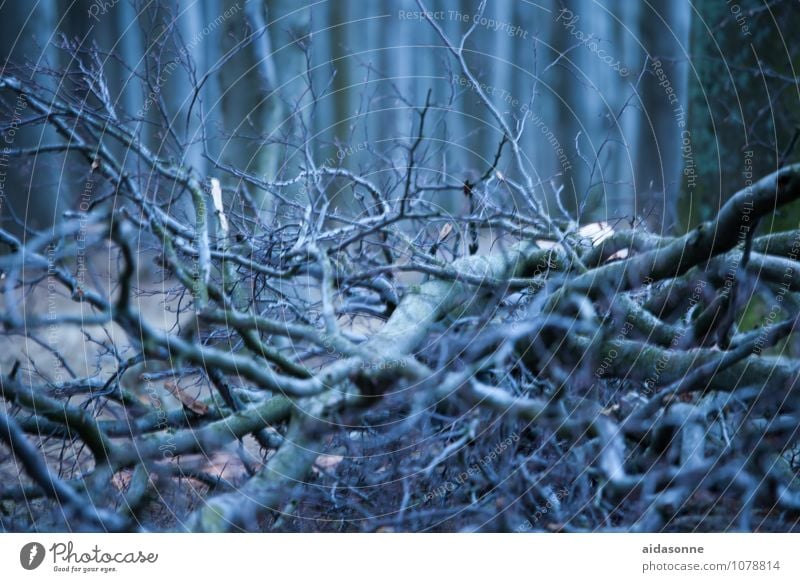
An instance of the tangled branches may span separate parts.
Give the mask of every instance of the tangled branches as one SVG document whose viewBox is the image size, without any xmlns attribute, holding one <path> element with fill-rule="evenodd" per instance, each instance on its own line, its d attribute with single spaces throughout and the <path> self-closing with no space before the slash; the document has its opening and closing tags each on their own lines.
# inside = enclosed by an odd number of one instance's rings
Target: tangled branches
<svg viewBox="0 0 800 582">
<path fill-rule="evenodd" d="M 303 158 L 300 169 L 273 180 L 231 167 L 205 151 L 218 176 L 206 178 L 162 151 L 152 151 L 106 99 L 98 77 L 85 77 L 81 96 L 10 76 L 0 77 L 0 90 L 27 104 L 20 126 L 48 125 L 60 136 L 56 143 L 6 151 L 9 157 L 67 154 L 91 192 L 51 230 L 0 230 L 4 334 L 2 370 L 0 526 L 8 530 L 46 529 L 99 530 L 478 530 L 523 531 L 793 529 L 799 513 L 797 293 L 800 289 L 800 230 L 757 236 L 758 219 L 800 197 L 800 165 L 785 166 L 733 195 L 714 218 L 679 238 L 621 227 L 593 241 L 558 201 L 558 215 L 547 212 L 541 185 L 530 176 L 519 145 L 520 134 L 490 105 L 464 59 L 462 46 L 446 45 L 500 125 L 496 158 L 474 176 L 459 180 L 429 172 L 426 132 L 434 103 L 413 110 L 414 132 L 382 161 L 381 174 L 315 162 L 306 135 L 280 137 Z M 466 201 L 469 210 L 456 216 L 439 203 L 446 194 Z M 353 204 L 335 203 L 340 191 L 351 193 Z M 253 189 L 275 203 L 258 207 Z M 498 171 L 504 154 L 512 159 L 510 172 Z"/>
</svg>

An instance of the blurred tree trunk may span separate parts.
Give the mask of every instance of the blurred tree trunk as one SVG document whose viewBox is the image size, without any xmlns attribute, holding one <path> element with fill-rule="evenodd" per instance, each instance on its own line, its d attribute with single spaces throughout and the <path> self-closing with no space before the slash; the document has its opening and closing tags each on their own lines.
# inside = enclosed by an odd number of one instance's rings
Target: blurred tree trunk
<svg viewBox="0 0 800 582">
<path fill-rule="evenodd" d="M 800 5 L 793 1 L 774 2 L 767 11 L 762 0 L 741 0 L 734 5 L 707 0 L 694 2 L 691 41 L 692 71 L 690 79 L 690 126 L 696 162 L 701 178 L 695 188 L 684 187 L 681 195 L 682 221 L 687 229 L 713 215 L 731 191 L 744 186 L 748 171 L 754 176 L 773 171 L 780 164 L 797 160 L 797 150 L 786 159 L 782 159 L 800 124 L 796 72 L 800 66 L 800 50 L 776 29 L 793 30 L 800 26 Z M 777 210 L 762 227 L 772 230 L 795 228 L 800 217 L 800 206 L 796 203 Z"/>
<path fill-rule="evenodd" d="M 44 228 L 52 225 L 66 205 L 66 195 L 60 196 L 61 156 L 42 155 L 25 159 L 23 163 L 0 167 L 0 172 L 6 172 L 3 197 L 0 201 L 0 216 L 5 222 L 11 211 L 25 224 L 35 228 Z M 34 66 L 59 66 L 59 53 L 52 44 L 56 41 L 56 24 L 60 16 L 56 3 L 40 2 L 28 8 L 22 9 L 5 8 L 0 23 L 0 64 L 4 72 L 12 62 L 17 65 L 27 62 Z M 3 145 L 12 148 L 27 148 L 53 141 L 56 132 L 48 127 L 35 130 L 20 129 L 4 135 Z M 18 100 L 10 107 L 22 118 L 27 117 L 29 112 L 25 103 Z M 11 119 L 1 119 L 3 129 L 17 122 Z M 16 233 L 21 231 L 9 224 L 9 228 Z"/>
<path fill-rule="evenodd" d="M 678 228 L 678 202 L 684 168 L 691 165 L 694 160 L 683 152 L 685 124 L 688 116 L 688 54 L 691 11 L 687 2 L 668 2 L 642 7 L 638 21 L 640 26 L 638 35 L 649 57 L 647 75 L 639 90 L 643 116 L 631 141 L 635 153 L 637 206 L 638 213 L 651 216 L 650 223 L 656 225 L 659 232 L 671 232 Z M 660 63 L 677 101 L 671 102 L 661 81 L 651 74 L 654 63 Z M 641 68 L 645 64 L 640 61 L 636 64 Z"/>
<path fill-rule="evenodd" d="M 267 143 L 269 139 L 276 139 L 280 134 L 284 118 L 284 107 L 278 92 L 280 85 L 275 64 L 271 36 L 274 26 L 268 27 L 270 16 L 266 3 L 248 2 L 243 5 L 240 0 L 224 0 L 220 9 L 231 13 L 241 8 L 239 14 L 226 20 L 221 36 L 220 50 L 214 60 L 209 60 L 209 66 L 218 66 L 222 59 L 227 59 L 218 76 L 221 95 L 221 108 L 222 126 L 228 138 L 221 145 L 221 160 L 267 180 L 275 179 L 281 156 L 282 146 Z M 263 193 L 255 192 L 257 204 L 265 211 L 269 206 L 269 198 Z"/>
<path fill-rule="evenodd" d="M 159 5 L 155 15 L 175 14 L 173 27 L 190 47 L 196 73 L 174 71 L 164 85 L 162 95 L 172 128 L 186 143 L 179 155 L 204 178 L 210 170 L 199 146 L 201 104 L 206 131 L 216 137 L 208 146 L 211 155 L 266 179 L 295 174 L 305 163 L 302 149 L 269 142 L 304 124 L 309 137 L 320 133 L 314 156 L 318 163 L 332 162 L 355 168 L 371 154 L 360 150 L 339 160 L 341 145 L 364 143 L 403 162 L 397 138 L 407 135 L 413 107 L 421 107 L 430 87 L 435 106 L 447 103 L 454 78 L 445 78 L 438 65 L 449 60 L 457 82 L 462 74 L 427 22 L 400 17 L 400 11 L 419 10 L 410 0 L 377 4 L 345 0 L 308 6 L 287 1 L 183 0 L 174 5 Z M 656 230 L 673 228 L 683 167 L 681 132 L 663 87 L 649 70 L 638 80 L 647 56 L 659 59 L 681 106 L 687 103 L 685 47 L 689 28 L 689 2 L 682 0 L 653 9 L 639 3 L 610 0 L 602 5 L 591 0 L 543 0 L 535 5 L 507 1 L 488 3 L 484 16 L 519 31 L 515 34 L 478 24 L 465 47 L 465 57 L 481 82 L 496 88 L 491 100 L 511 125 L 527 116 L 523 144 L 528 172 L 541 182 L 540 195 L 552 199 L 553 186 L 563 185 L 562 201 L 580 221 L 646 215 Z M 428 133 L 451 143 L 427 163 L 451 180 L 463 179 L 470 172 L 483 172 L 493 157 L 499 137 L 495 122 L 478 103 L 475 90 L 460 84 L 454 105 L 461 113 Z M 87 30 L 87 3 L 83 0 L 70 12 L 68 35 L 95 38 L 105 50 L 114 48 L 143 74 L 145 57 L 154 58 L 153 10 L 138 19 L 145 32 L 138 31 L 135 8 L 123 1 L 110 8 L 93 30 Z M 428 7 L 441 13 L 438 23 L 456 43 L 471 25 L 479 3 L 471 0 L 429 0 Z M 126 82 L 128 74 L 107 61 L 106 68 L 116 98 L 130 114 L 142 109 L 143 91 Z M 27 25 L 46 37 L 63 13 L 50 4 L 36 9 L 38 17 Z M 315 91 L 323 96 L 314 107 L 306 90 L 304 47 L 310 45 Z M 352 115 L 369 105 L 383 112 L 368 118 L 361 133 L 351 135 Z M 167 134 L 152 135 L 149 122 L 142 125 L 143 138 L 156 149 L 170 139 Z M 22 23 L 5 20 L 5 44 L 11 43 Z M 436 201 L 455 212 L 462 199 L 445 193 Z M 695 157 L 707 155 L 700 135 L 692 132 Z M 270 195 L 253 189 L 257 204 L 268 210 Z M 209 74 L 195 103 L 192 84 Z M 376 67 L 388 80 L 378 81 L 368 66 Z M 526 110 L 535 86 L 537 93 L 531 112 Z M 226 179 L 226 187 L 238 187 L 238 179 Z M 144 115 L 150 123 L 155 119 L 152 109 Z M 616 69 L 603 60 L 618 61 Z"/>
</svg>

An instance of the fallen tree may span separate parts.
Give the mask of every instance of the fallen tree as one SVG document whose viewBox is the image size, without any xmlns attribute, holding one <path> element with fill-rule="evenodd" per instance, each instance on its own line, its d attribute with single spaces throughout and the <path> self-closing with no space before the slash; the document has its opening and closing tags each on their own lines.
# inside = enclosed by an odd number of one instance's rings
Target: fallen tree
<svg viewBox="0 0 800 582">
<path fill-rule="evenodd" d="M 800 197 L 800 164 L 786 166 L 732 195 L 713 219 L 676 238 L 636 228 L 617 230 L 601 241 L 588 239 L 567 210 L 552 217 L 525 166 L 516 133 L 487 99 L 456 46 L 448 45 L 500 128 L 497 156 L 475 179 L 432 181 L 425 172 L 425 122 L 431 103 L 414 111 L 418 133 L 402 146 L 404 163 L 383 168 L 391 178 L 375 183 L 369 174 L 317 164 L 306 147 L 301 170 L 272 181 L 223 164 L 205 152 L 219 173 L 207 178 L 144 145 L 106 101 L 90 107 L 62 89 L 45 96 L 42 87 L 12 75 L 0 77 L 0 90 L 24 99 L 31 113 L 20 126 L 50 125 L 62 139 L 32 150 L 9 149 L 8 156 L 68 154 L 98 194 L 47 232 L 0 230 L 5 357 L 0 376 L 1 471 L 0 523 L 5 530 L 50 529 L 95 530 L 476 530 L 525 531 L 794 529 L 800 515 L 797 293 L 800 289 L 800 230 L 759 235 L 758 220 Z M 428 195 L 443 192 L 468 197 L 470 213 L 450 216 Z M 356 206 L 333 212 L 329 192 L 350 187 Z M 268 212 L 253 207 L 250 188 L 277 200 Z M 516 180 L 497 171 L 507 145 Z M 88 74 L 84 87 L 101 96 L 100 79 Z"/>
</svg>

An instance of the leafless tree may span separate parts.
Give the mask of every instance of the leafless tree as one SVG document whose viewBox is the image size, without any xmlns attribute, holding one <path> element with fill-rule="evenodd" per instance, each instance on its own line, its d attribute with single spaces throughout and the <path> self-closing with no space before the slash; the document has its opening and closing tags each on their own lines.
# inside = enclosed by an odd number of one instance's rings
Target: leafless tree
<svg viewBox="0 0 800 582">
<path fill-rule="evenodd" d="M 680 237 L 661 236 L 633 225 L 590 237 L 560 200 L 557 183 L 536 178 L 520 145 L 526 119 L 512 120 L 493 105 L 464 56 L 465 38 L 456 42 L 431 20 L 456 69 L 500 127 L 495 158 L 468 176 L 444 174 L 432 164 L 443 141 L 428 138 L 447 120 L 447 104 L 408 102 L 409 133 L 389 146 L 337 144 L 337 154 L 323 162 L 306 122 L 323 89 L 308 74 L 305 94 L 286 103 L 294 123 L 259 139 L 286 152 L 276 180 L 220 160 L 206 145 L 216 136 L 197 102 L 186 120 L 173 120 L 155 99 L 162 148 L 147 148 L 140 134 L 153 120 L 112 103 L 92 51 L 72 47 L 76 68 L 60 83 L 47 81 L 59 71 L 23 68 L 0 77 L 0 92 L 8 119 L 23 104 L 14 128 L 50 127 L 58 141 L 4 151 L 9 160 L 63 155 L 77 187 L 72 207 L 51 230 L 0 230 L 3 344 L 0 422 L 0 527 L 9 530 L 258 530 L 329 531 L 378 530 L 611 531 L 796 529 L 800 509 L 798 431 L 800 424 L 798 318 L 800 229 L 756 237 L 758 220 L 800 197 L 800 164 L 786 166 L 735 192 L 714 218 Z M 199 144 L 212 175 L 202 176 L 180 159 Z M 355 170 L 343 162 L 349 152 L 365 150 L 373 164 Z M 744 326 L 742 314 L 756 303 L 765 307 L 754 330 Z M 158 86 L 159 68 L 140 80 L 146 89 Z"/>
</svg>

